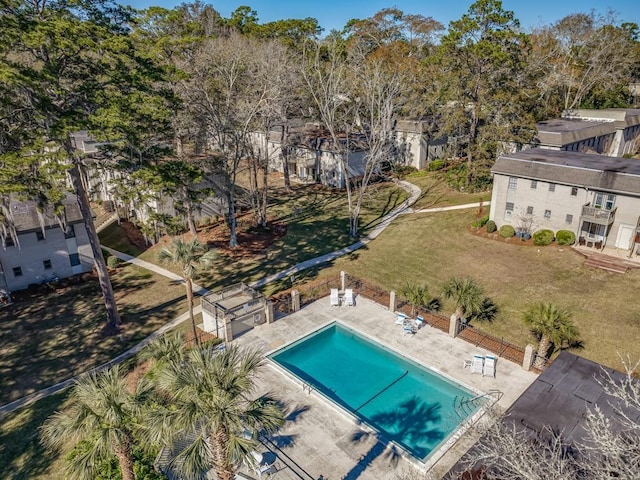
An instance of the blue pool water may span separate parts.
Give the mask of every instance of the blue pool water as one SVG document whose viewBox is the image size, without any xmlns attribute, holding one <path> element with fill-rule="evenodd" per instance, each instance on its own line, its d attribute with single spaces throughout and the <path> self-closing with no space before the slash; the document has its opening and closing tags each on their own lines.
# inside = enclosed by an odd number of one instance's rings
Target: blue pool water
<svg viewBox="0 0 640 480">
<path fill-rule="evenodd" d="M 481 401 L 469 401 L 476 396 L 473 392 L 429 370 L 401 357 L 339 324 L 334 323 L 327 327 L 270 355 L 272 360 L 353 414 L 380 433 L 387 439 L 395 442 L 417 458 L 423 460 L 451 435 L 465 418 L 479 409 Z"/>
</svg>

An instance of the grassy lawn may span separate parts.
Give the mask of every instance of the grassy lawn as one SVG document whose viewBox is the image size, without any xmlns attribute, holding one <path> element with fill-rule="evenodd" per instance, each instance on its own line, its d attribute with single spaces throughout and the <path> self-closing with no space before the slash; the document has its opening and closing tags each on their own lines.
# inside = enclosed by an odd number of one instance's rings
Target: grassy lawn
<svg viewBox="0 0 640 480">
<path fill-rule="evenodd" d="M 467 228 L 478 213 L 475 209 L 470 211 L 407 215 L 399 218 L 374 242 L 350 256 L 336 260 L 335 265 L 320 272 L 318 276 L 338 276 L 340 270 L 389 289 L 398 289 L 407 281 L 427 284 L 432 295 L 439 295 L 443 285 L 451 276 L 472 276 L 485 288 L 486 294 L 496 302 L 500 310 L 495 322 L 478 324 L 481 329 L 522 346 L 535 341 L 522 321 L 522 314 L 533 302 L 550 301 L 573 312 L 573 318 L 580 331 L 584 346 L 574 353 L 618 369 L 622 367 L 618 354 L 629 355 L 636 360 L 640 358 L 639 333 L 640 303 L 629 300 L 629 295 L 640 288 L 640 270 L 632 270 L 622 275 L 585 267 L 583 258 L 568 247 L 560 248 L 556 245 L 543 248 L 504 243 L 473 235 Z M 443 302 L 444 311 L 448 314 L 452 311 L 452 305 Z"/>
<path fill-rule="evenodd" d="M 131 347 L 171 319 L 185 311 L 184 287 L 147 271 L 128 265 L 121 268 L 111 277 L 123 322 L 122 333 L 114 337 L 104 337 L 102 333 L 105 317 L 100 290 L 96 280 L 47 293 L 24 294 L 12 305 L 0 310 L 0 365 L 0 404 L 5 404 L 45 387 L 52 385 L 103 363 Z"/>
<path fill-rule="evenodd" d="M 491 191 L 472 193 L 464 193 L 448 188 L 438 172 L 430 172 L 418 171 L 405 177 L 405 180 L 420 187 L 422 191 L 421 196 L 414 205 L 413 209 L 421 209 L 481 202 L 490 202 L 491 198 Z"/>
<path fill-rule="evenodd" d="M 287 234 L 275 241 L 263 254 L 239 258 L 221 254 L 211 267 L 197 278 L 198 283 L 210 289 L 217 289 L 224 285 L 238 281 L 251 282 L 280 271 L 298 263 L 339 249 L 354 242 L 348 235 L 348 222 L 347 201 L 344 192 L 313 185 L 294 185 L 290 194 L 281 189 L 275 189 L 272 193 L 272 204 L 269 213 L 275 220 L 287 224 Z M 360 220 L 360 228 L 363 235 L 377 226 L 383 216 L 403 202 L 409 196 L 405 191 L 390 183 L 372 185 L 363 202 Z M 140 258 L 157 264 L 157 251 L 167 243 L 162 242 L 140 254 Z M 163 266 L 179 275 L 179 270 L 174 266 Z M 105 245 L 112 246 L 105 241 Z"/>
<path fill-rule="evenodd" d="M 113 223 L 105 228 L 99 235 L 101 243 L 114 249 L 132 256 L 138 256 L 144 251 L 130 242 L 127 237 L 124 229 L 117 223 Z"/>
<path fill-rule="evenodd" d="M 4 416 L 0 425 L 0 463 L 3 479 L 21 480 L 58 479 L 65 478 L 65 457 L 58 452 L 50 452 L 45 449 L 40 442 L 38 429 L 49 416 L 61 407 L 68 392 L 63 392 L 40 400 L 29 406 Z"/>
</svg>

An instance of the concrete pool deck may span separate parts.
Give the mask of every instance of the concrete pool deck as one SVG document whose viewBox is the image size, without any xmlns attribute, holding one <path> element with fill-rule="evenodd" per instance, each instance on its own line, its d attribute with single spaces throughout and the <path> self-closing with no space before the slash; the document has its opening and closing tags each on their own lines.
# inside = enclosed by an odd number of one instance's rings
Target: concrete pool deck
<svg viewBox="0 0 640 480">
<path fill-rule="evenodd" d="M 415 460 L 397 449 L 379 441 L 368 428 L 358 424 L 352 417 L 317 392 L 305 390 L 300 380 L 295 380 L 269 361 L 263 372 L 259 386 L 262 391 L 270 391 L 287 404 L 290 412 L 288 423 L 273 439 L 285 464 L 294 462 L 310 475 L 296 475 L 283 465 L 275 477 L 280 479 L 318 478 L 322 475 L 326 479 L 362 479 L 391 480 L 399 473 L 417 469 Z M 470 360 L 473 355 L 490 353 L 474 346 L 461 339 L 454 339 L 437 329 L 426 325 L 414 335 L 403 335 L 401 327 L 395 324 L 396 315 L 384 306 L 358 296 L 355 307 L 331 307 L 328 296 L 311 304 L 299 311 L 269 324 L 260 325 L 235 340 L 234 344 L 259 349 L 269 353 L 333 321 L 338 320 L 396 352 L 434 369 L 458 382 L 480 391 L 498 390 L 503 393 L 496 405 L 501 412 L 507 409 L 536 378 L 536 374 L 523 370 L 521 366 L 504 359 L 498 359 L 495 378 L 470 373 L 469 368 L 463 368 L 464 360 Z M 473 443 L 475 435 L 472 429 L 462 436 L 431 468 L 431 473 L 437 478 L 447 472 Z"/>
</svg>

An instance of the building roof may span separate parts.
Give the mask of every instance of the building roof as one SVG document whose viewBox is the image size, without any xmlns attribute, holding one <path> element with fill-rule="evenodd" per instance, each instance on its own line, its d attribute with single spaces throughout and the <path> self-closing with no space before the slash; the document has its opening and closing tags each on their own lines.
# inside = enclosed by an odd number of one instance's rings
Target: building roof
<svg viewBox="0 0 640 480">
<path fill-rule="evenodd" d="M 40 230 L 43 224 L 45 228 L 53 228 L 60 225 L 54 216 L 52 208 L 48 208 L 43 214 L 41 223 L 36 203 L 32 201 L 11 201 L 10 206 L 15 227 L 18 233 Z M 70 194 L 63 202 L 65 209 L 66 223 L 71 224 L 82 222 L 82 217 L 76 197 Z"/>
<path fill-rule="evenodd" d="M 502 155 L 496 161 L 491 170 L 493 174 L 500 174 L 592 189 L 634 195 L 640 195 L 640 160 L 568 151 L 560 151 L 537 148 L 514 153 Z"/>
<path fill-rule="evenodd" d="M 607 374 L 617 383 L 626 379 L 626 375 L 582 357 L 563 351 L 551 364 L 516 401 L 506 412 L 505 419 L 539 434 L 546 426 L 557 432 L 563 432 L 563 439 L 570 444 L 585 443 L 586 412 L 597 405 L 604 415 L 611 420 L 611 428 L 617 432 L 622 426 L 616 419 L 618 415 L 617 410 L 621 409 L 640 422 L 639 413 L 617 402 L 605 392 L 602 386 Z"/>
<path fill-rule="evenodd" d="M 640 109 L 626 108 L 610 108 L 606 109 L 579 109 L 568 112 L 565 116 L 565 118 L 576 118 L 612 122 L 616 128 L 626 128 L 640 124 Z"/>
<path fill-rule="evenodd" d="M 536 139 L 539 144 L 557 147 L 561 147 L 592 138 L 613 134 L 615 133 L 615 126 L 612 121 L 602 120 L 590 120 L 571 118 L 560 118 L 543 121 L 536 123 L 537 134 Z"/>
<path fill-rule="evenodd" d="M 597 363 L 570 353 L 563 351 L 523 393 L 505 413 L 501 420 L 506 425 L 515 425 L 517 432 L 527 432 L 533 436 L 537 434 L 544 438 L 549 430 L 562 434 L 565 443 L 572 446 L 589 444 L 586 432 L 587 422 L 587 412 L 597 406 L 610 422 L 611 432 L 620 433 L 624 427 L 621 421 L 620 412 L 632 420 L 640 421 L 640 411 L 608 395 L 602 386 L 607 384 L 607 376 L 619 384 L 627 379 L 626 375 Z M 473 461 L 476 447 L 472 447 L 449 472 L 460 473 L 467 469 L 467 465 Z"/>
</svg>

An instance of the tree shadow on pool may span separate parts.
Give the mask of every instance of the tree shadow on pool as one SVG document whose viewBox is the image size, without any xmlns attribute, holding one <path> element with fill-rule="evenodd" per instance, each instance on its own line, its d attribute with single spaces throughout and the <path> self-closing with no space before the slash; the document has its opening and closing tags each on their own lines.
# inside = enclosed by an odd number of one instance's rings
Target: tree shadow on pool
<svg viewBox="0 0 640 480">
<path fill-rule="evenodd" d="M 343 478 L 345 480 L 355 480 L 370 466 L 377 457 L 384 455 L 388 460 L 389 464 L 395 468 L 403 452 L 397 445 L 391 442 L 400 438 L 413 445 L 428 443 L 435 444 L 441 441 L 445 436 L 440 425 L 443 419 L 440 413 L 441 405 L 437 403 L 427 403 L 415 396 L 397 405 L 391 406 L 383 411 L 374 414 L 369 417 L 362 415 L 358 415 L 368 424 L 380 431 L 392 432 L 386 435 L 371 433 L 359 430 L 352 435 L 351 442 L 355 444 L 367 442 L 372 437 L 377 440 L 372 446 Z M 422 451 L 418 448 L 414 455 L 422 457 L 428 455 L 428 451 Z"/>
</svg>

